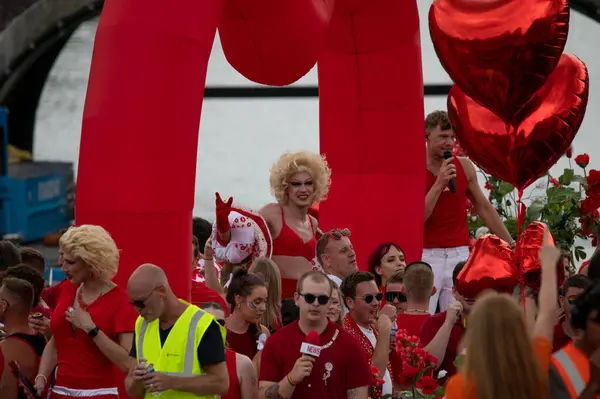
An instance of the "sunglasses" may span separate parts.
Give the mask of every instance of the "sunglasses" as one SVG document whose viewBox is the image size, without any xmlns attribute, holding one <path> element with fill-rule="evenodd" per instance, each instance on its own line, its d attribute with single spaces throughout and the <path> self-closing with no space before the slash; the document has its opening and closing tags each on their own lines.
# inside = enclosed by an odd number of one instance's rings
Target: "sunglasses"
<svg viewBox="0 0 600 399">
<path fill-rule="evenodd" d="M 136 308 L 140 309 L 140 310 L 145 308 L 146 304 L 145 303 L 152 295 L 158 288 L 159 287 L 155 288 L 143 299 L 139 300 L 130 300 L 129 303 Z"/>
<path fill-rule="evenodd" d="M 325 243 L 325 247 L 329 241 L 330 237 L 336 240 L 339 240 L 343 238 L 341 237 L 350 237 L 351 234 L 349 229 L 345 228 L 346 229 L 342 229 L 336 228 L 324 234 L 327 235 L 326 241 Z"/>
<path fill-rule="evenodd" d="M 378 293 L 374 295 L 373 294 L 369 294 L 362 297 L 362 298 L 366 304 L 368 304 L 372 303 L 374 299 L 378 301 L 379 302 L 382 300 L 383 296 L 383 294 L 382 293 Z"/>
<path fill-rule="evenodd" d="M 306 294 L 298 294 L 303 297 L 304 297 L 305 302 L 308 304 L 313 304 L 315 300 L 317 300 L 319 305 L 325 305 L 329 302 L 330 298 L 329 296 L 325 295 L 316 295 L 308 293 L 304 293 Z"/>
<path fill-rule="evenodd" d="M 407 298 L 402 292 L 398 291 L 389 291 L 385 293 L 386 302 L 391 303 L 393 303 L 396 298 L 400 303 L 407 302 Z"/>
</svg>

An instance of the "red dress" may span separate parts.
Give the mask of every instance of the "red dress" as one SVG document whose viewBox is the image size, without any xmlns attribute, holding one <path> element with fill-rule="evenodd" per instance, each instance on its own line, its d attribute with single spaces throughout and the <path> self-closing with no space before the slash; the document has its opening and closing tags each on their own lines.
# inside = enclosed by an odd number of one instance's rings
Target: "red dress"
<svg viewBox="0 0 600 399">
<path fill-rule="evenodd" d="M 338 324 L 330 322 L 320 336 L 320 344 L 322 348 L 320 356 L 316 358 L 311 374 L 296 386 L 291 399 L 325 398 L 330 399 L 347 399 L 347 390 L 370 386 L 373 377 L 366 357 L 356 355 L 363 351 L 358 342 Z M 302 343 L 306 341 L 306 335 L 300 330 L 297 320 L 281 329 L 267 340 L 261 357 L 260 376 L 259 381 L 279 382 L 292 370 L 297 359 L 301 357 L 300 348 Z"/>
<path fill-rule="evenodd" d="M 56 398 L 87 397 L 94 397 L 94 399 L 117 398 L 119 392 L 123 392 L 125 374 L 118 369 L 108 358 L 104 356 L 92 339 L 81 329 L 74 330 L 71 324 L 66 319 L 65 314 L 68 308 L 72 307 L 76 296 L 77 286 L 68 282 L 61 287 L 61 293 L 51 321 L 51 328 L 55 341 L 58 358 L 58 365 L 55 385 L 51 397 Z M 117 286 L 93 302 L 87 309 L 94 323 L 105 334 L 114 341 L 118 342 L 118 335 L 122 333 L 133 333 L 136 319 L 138 315 L 130 304 L 126 293 L 121 287 Z"/>
<path fill-rule="evenodd" d="M 273 241 L 273 256 L 291 256 L 302 257 L 309 261 L 314 263 L 316 255 L 316 238 L 312 218 L 309 219 L 313 233 L 313 237 L 309 241 L 305 243 L 301 237 L 291 228 L 287 224 L 284 216 L 283 209 L 281 209 L 282 217 L 282 227 L 280 233 Z M 281 295 L 282 299 L 293 298 L 296 290 L 297 280 L 288 279 L 281 278 Z"/>
<path fill-rule="evenodd" d="M 221 399 L 242 399 L 241 390 L 239 378 L 237 372 L 237 365 L 236 352 L 231 350 L 227 349 L 226 354 L 226 362 L 229 378 L 229 389 L 227 394 L 223 395 Z"/>
</svg>

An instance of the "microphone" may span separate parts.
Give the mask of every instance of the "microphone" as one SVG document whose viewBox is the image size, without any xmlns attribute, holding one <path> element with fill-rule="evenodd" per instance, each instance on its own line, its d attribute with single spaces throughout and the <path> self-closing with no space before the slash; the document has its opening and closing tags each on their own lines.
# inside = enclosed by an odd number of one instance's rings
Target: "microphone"
<svg viewBox="0 0 600 399">
<path fill-rule="evenodd" d="M 306 341 L 301 344 L 300 352 L 305 355 L 313 357 L 319 357 L 321 350 L 319 333 L 313 330 L 308 333 L 306 337 Z"/>
<path fill-rule="evenodd" d="M 448 186 L 449 188 L 451 193 L 456 193 L 456 182 L 454 178 L 453 178 L 449 181 Z M 452 157 L 452 153 L 450 151 L 446 151 L 445 153 L 444 151 L 443 158 L 446 160 Z"/>
</svg>

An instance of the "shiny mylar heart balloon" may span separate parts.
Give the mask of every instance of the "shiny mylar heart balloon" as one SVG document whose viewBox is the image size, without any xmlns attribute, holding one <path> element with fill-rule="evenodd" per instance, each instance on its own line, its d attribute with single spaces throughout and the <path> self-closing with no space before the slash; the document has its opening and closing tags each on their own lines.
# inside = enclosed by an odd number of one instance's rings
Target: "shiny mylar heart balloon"
<svg viewBox="0 0 600 399">
<path fill-rule="evenodd" d="M 492 289 L 499 292 L 511 293 L 519 281 L 539 291 L 541 279 L 541 265 L 539 259 L 539 254 L 543 245 L 544 233 L 547 228 L 546 224 L 539 222 L 532 222 L 524 230 L 519 238 L 514 253 L 506 242 L 494 235 L 486 235 L 477 241 L 468 261 L 457 278 L 456 289 L 462 295 L 468 298 L 474 298 L 486 289 Z M 564 268 L 560 262 L 557 266 L 558 286 L 561 286 L 565 277 Z M 549 233 L 550 244 L 553 245 L 554 241 Z"/>
<path fill-rule="evenodd" d="M 487 289 L 492 289 L 496 291 L 511 293 L 518 282 L 519 273 L 514 262 L 514 258 L 513 251 L 507 243 L 498 237 L 493 235 L 488 234 L 480 238 L 476 243 L 467 262 L 463 267 L 457 278 L 456 289 L 462 296 L 473 299 L 479 294 Z"/>
<path fill-rule="evenodd" d="M 472 161 L 488 173 L 500 179 L 511 183 L 518 189 L 525 188 L 545 173 L 565 152 L 574 138 L 582 122 L 587 105 L 589 81 L 586 67 L 577 57 L 564 53 L 558 65 L 546 83 L 513 118 L 513 125 L 507 124 L 499 117 L 470 98 L 456 84 L 452 87 L 448 99 L 448 111 L 457 139 L 465 153 Z"/>
<path fill-rule="evenodd" d="M 430 34 L 439 60 L 456 85 L 471 98 L 490 109 L 504 120 L 510 121 L 516 113 L 544 84 L 558 63 L 567 39 L 569 24 L 569 10 L 567 0 L 437 0 L 432 4 L 429 15 Z"/>
<path fill-rule="evenodd" d="M 540 287 L 541 279 L 541 266 L 539 258 L 539 254 L 543 243 L 544 235 L 547 225 L 540 222 L 531 222 L 520 236 L 515 249 L 515 258 L 520 274 L 521 280 L 528 286 L 533 288 L 537 291 Z M 561 261 L 557 265 L 557 276 L 558 286 L 560 287 L 564 281 L 565 277 L 565 269 Z M 549 233 L 550 245 L 555 245 L 554 240 Z"/>
</svg>

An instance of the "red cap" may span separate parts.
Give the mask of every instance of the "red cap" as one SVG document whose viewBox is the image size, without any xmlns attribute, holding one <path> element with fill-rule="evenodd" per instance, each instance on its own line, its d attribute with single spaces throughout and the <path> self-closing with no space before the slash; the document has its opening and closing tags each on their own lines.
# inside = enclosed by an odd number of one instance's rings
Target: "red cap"
<svg viewBox="0 0 600 399">
<path fill-rule="evenodd" d="M 313 330 L 307 334 L 306 341 L 309 344 L 319 346 L 320 344 L 320 338 L 319 333 Z"/>
</svg>

